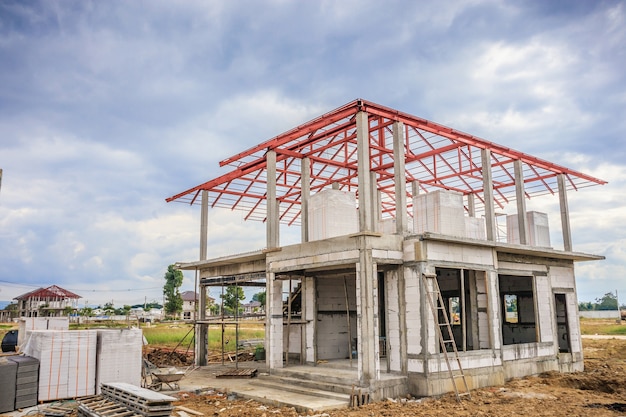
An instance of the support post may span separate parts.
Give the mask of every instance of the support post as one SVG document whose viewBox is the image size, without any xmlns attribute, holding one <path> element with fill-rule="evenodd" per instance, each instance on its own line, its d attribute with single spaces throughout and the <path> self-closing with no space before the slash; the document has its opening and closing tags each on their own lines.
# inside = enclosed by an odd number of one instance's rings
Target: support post
<svg viewBox="0 0 626 417">
<path fill-rule="evenodd" d="M 482 149 L 481 152 L 482 167 L 483 183 L 483 190 L 485 209 L 486 235 L 487 240 L 495 242 L 497 239 L 497 235 L 495 214 L 492 175 L 491 164 L 491 154 L 489 149 Z"/>
<path fill-rule="evenodd" d="M 267 195 L 266 232 L 267 248 L 271 249 L 279 247 L 279 212 L 277 196 L 276 157 L 276 152 L 273 150 L 268 150 L 266 155 L 267 165 Z"/>
<path fill-rule="evenodd" d="M 200 245 L 200 250 L 199 257 L 201 261 L 207 259 L 208 224 L 208 190 L 203 190 L 201 194 L 201 222 Z M 207 365 L 208 345 L 208 325 L 204 323 L 196 323 L 196 365 L 201 366 Z M 199 316 L 201 321 L 205 320 L 206 304 L 206 288 L 200 284 Z M 196 268 L 196 281 L 200 281 L 201 276 Z M 198 288 L 194 287 L 194 291 L 198 291 Z"/>
<path fill-rule="evenodd" d="M 522 160 L 514 160 L 514 168 L 515 182 L 517 206 L 518 233 L 519 237 L 519 242 L 521 245 L 525 245 L 529 244 L 528 240 L 527 231 L 526 205 L 525 200 L 525 188 L 523 174 Z"/>
<path fill-rule="evenodd" d="M 359 223 L 360 231 L 374 231 L 374 214 L 371 209 L 373 201 L 370 171 L 369 125 L 368 116 L 366 112 L 361 111 L 356 114 L 357 155 L 358 161 L 358 192 L 359 214 Z"/>
<path fill-rule="evenodd" d="M 570 252 L 573 250 L 570 224 L 568 203 L 566 186 L 565 183 L 565 175 L 560 173 L 557 177 L 559 195 L 560 211 L 561 217 L 562 231 L 564 246 L 564 250 Z"/>
<path fill-rule="evenodd" d="M 301 159 L 301 215 L 300 213 L 301 221 L 301 243 L 309 242 L 309 221 L 308 208 L 310 196 L 310 159 L 306 157 Z"/>
<path fill-rule="evenodd" d="M 377 265 L 373 259 L 371 250 L 367 246 L 367 236 L 359 236 L 359 261 L 357 265 L 357 311 L 358 363 L 358 374 L 360 383 L 364 386 L 369 386 L 370 382 L 380 379 L 380 367 L 378 355 L 378 307 L 376 302 L 377 288 Z"/>
<path fill-rule="evenodd" d="M 476 215 L 475 202 L 475 194 L 471 193 L 467 194 L 468 214 L 469 217 L 475 217 Z"/>
<path fill-rule="evenodd" d="M 396 207 L 395 211 L 396 223 L 396 234 L 405 235 L 408 231 L 408 220 L 407 209 L 406 186 L 405 161 L 405 151 L 404 124 L 400 122 L 394 122 L 393 127 L 393 143 L 394 165 L 394 175 Z"/>
</svg>

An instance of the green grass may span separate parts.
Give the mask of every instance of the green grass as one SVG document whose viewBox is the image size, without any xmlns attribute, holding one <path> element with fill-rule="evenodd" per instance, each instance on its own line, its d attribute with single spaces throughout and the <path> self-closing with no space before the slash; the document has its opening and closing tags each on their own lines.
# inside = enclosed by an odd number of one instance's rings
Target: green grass
<svg viewBox="0 0 626 417">
<path fill-rule="evenodd" d="M 615 319 L 589 319 L 581 318 L 580 321 L 581 333 L 584 335 L 592 335 L 596 334 L 603 335 L 626 335 L 626 322 L 622 321 L 621 324 L 617 324 Z"/>
<path fill-rule="evenodd" d="M 185 324 L 170 325 L 165 324 L 143 328 L 144 335 L 149 344 L 173 348 L 180 343 L 180 347 L 187 347 L 191 342 L 194 333 L 191 325 Z M 262 323 L 246 323 L 240 325 L 239 334 L 239 340 L 264 339 L 265 331 Z M 209 350 L 214 351 L 221 351 L 222 339 L 221 327 L 218 325 L 210 325 L 208 335 Z M 235 326 L 230 325 L 226 325 L 224 331 L 225 351 L 234 351 L 236 338 L 235 330 Z"/>
</svg>

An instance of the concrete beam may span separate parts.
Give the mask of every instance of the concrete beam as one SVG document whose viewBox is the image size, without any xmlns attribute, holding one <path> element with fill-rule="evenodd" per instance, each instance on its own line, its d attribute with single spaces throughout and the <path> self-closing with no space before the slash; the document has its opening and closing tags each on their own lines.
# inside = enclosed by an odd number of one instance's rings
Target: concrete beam
<svg viewBox="0 0 626 417">
<path fill-rule="evenodd" d="M 373 205 L 373 200 L 370 171 L 369 123 L 367 112 L 360 111 L 356 115 L 357 152 L 358 164 L 358 191 L 359 213 L 359 231 L 375 231 L 374 226 L 374 214 L 371 209 Z"/>
<path fill-rule="evenodd" d="M 491 154 L 489 149 L 482 149 L 481 152 L 483 183 L 485 210 L 486 234 L 487 240 L 496 242 L 497 237 L 494 202 L 493 185 L 491 165 Z"/>
<path fill-rule="evenodd" d="M 519 243 L 523 245 L 528 245 L 527 228 L 526 208 L 525 195 L 525 190 L 523 174 L 522 160 L 514 160 L 514 170 L 516 194 L 517 206 L 518 233 L 519 237 Z"/>
<path fill-rule="evenodd" d="M 270 150 L 266 153 L 267 167 L 267 202 L 266 225 L 266 234 L 267 248 L 270 249 L 279 247 L 279 211 L 276 186 L 276 153 L 274 150 Z"/>
<path fill-rule="evenodd" d="M 310 159 L 307 157 L 301 159 L 301 231 L 301 242 L 304 243 L 309 241 L 309 221 L 308 208 L 310 196 Z"/>
<path fill-rule="evenodd" d="M 396 233 L 403 235 L 408 233 L 408 218 L 407 209 L 406 186 L 405 161 L 405 149 L 404 124 L 400 122 L 394 122 L 393 127 L 393 143 L 394 165 L 394 173 L 396 208 L 395 212 L 396 222 Z"/>
<path fill-rule="evenodd" d="M 567 193 L 565 182 L 565 174 L 558 174 L 557 178 L 559 197 L 561 220 L 564 246 L 564 250 L 570 252 L 573 250 L 572 241 L 568 204 Z"/>
</svg>

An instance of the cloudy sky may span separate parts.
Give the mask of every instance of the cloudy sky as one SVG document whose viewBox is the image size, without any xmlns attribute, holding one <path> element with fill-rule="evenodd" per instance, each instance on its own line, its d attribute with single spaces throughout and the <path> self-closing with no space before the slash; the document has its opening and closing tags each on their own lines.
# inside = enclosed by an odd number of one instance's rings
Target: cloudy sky
<svg viewBox="0 0 626 417">
<path fill-rule="evenodd" d="M 0 0 L 0 168 L 4 170 L 0 192 L 0 300 L 7 300 L 35 288 L 56 284 L 82 295 L 81 303 L 100 304 L 112 300 L 116 306 L 162 299 L 163 276 L 169 263 L 198 260 L 199 207 L 165 202 L 165 198 L 224 173 L 217 162 L 358 97 L 428 119 L 607 180 L 610 184 L 569 193 L 574 250 L 607 256 L 605 261 L 577 264 L 579 300 L 591 301 L 617 289 L 626 304 L 626 3 L 622 1 L 506 1 L 496 0 L 432 1 L 323 0 L 315 1 L 22 1 Z M 264 225 L 243 222 L 240 213 L 211 211 L 209 257 L 263 248 Z M 536 205 L 556 210 L 549 219 L 559 228 L 558 200 Z M 193 275 L 187 275 L 182 289 L 193 289 Z"/>
</svg>

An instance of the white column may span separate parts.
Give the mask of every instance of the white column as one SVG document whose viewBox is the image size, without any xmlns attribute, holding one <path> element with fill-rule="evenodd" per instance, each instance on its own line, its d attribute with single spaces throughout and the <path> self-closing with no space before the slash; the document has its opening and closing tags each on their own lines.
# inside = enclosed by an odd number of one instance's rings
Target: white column
<svg viewBox="0 0 626 417">
<path fill-rule="evenodd" d="M 523 245 L 528 245 L 527 228 L 526 208 L 525 195 L 525 188 L 523 174 L 522 160 L 514 160 L 514 168 L 515 182 L 517 206 L 517 214 L 519 239 L 519 243 Z"/>
<path fill-rule="evenodd" d="M 405 149 L 404 124 L 400 122 L 394 122 L 393 127 L 393 143 L 394 165 L 394 173 L 396 208 L 395 212 L 396 220 L 396 233 L 403 235 L 408 232 L 408 219 L 407 210 L 406 187 L 405 160 Z"/>
<path fill-rule="evenodd" d="M 360 231 L 374 231 L 374 214 L 371 209 L 373 202 L 370 171 L 369 125 L 367 113 L 360 111 L 356 115 L 358 173 L 358 183 L 359 221 Z"/>
<path fill-rule="evenodd" d="M 367 236 L 359 236 L 359 262 L 356 266 L 357 279 L 356 283 L 357 299 L 357 326 L 358 348 L 358 374 L 360 383 L 367 387 L 373 381 L 380 378 L 379 350 L 378 343 L 379 334 L 378 330 L 377 277 L 377 266 L 372 257 L 371 249 L 366 248 Z"/>
<path fill-rule="evenodd" d="M 283 367 L 283 313 L 282 290 L 282 281 L 276 280 L 274 273 L 267 272 L 266 295 L 266 333 L 265 337 L 266 355 L 266 364 L 270 370 Z"/>
<path fill-rule="evenodd" d="M 481 153 L 483 182 L 483 191 L 485 207 L 486 234 L 487 240 L 496 242 L 497 236 L 495 217 L 494 199 L 491 164 L 490 149 L 482 149 Z"/>
<path fill-rule="evenodd" d="M 317 322 L 316 317 L 316 297 L 315 278 L 311 277 L 302 277 L 302 294 L 303 303 L 302 310 L 304 318 L 307 323 L 303 326 L 305 334 L 305 363 L 316 363 L 316 326 Z"/>
<path fill-rule="evenodd" d="M 266 232 L 267 248 L 270 249 L 279 247 L 279 212 L 276 187 L 276 152 L 273 150 L 269 150 L 266 155 L 267 167 L 267 202 L 266 225 Z"/>
<path fill-rule="evenodd" d="M 564 251 L 573 251 L 572 240 L 570 224 L 568 203 L 566 186 L 565 183 L 565 175 L 560 173 L 557 177 L 559 196 L 560 208 L 562 231 L 564 246 Z"/>
<path fill-rule="evenodd" d="M 309 223 L 308 208 L 310 196 L 310 159 L 307 157 L 301 159 L 301 232 L 301 243 L 309 242 L 309 229 L 308 231 Z"/>
</svg>

